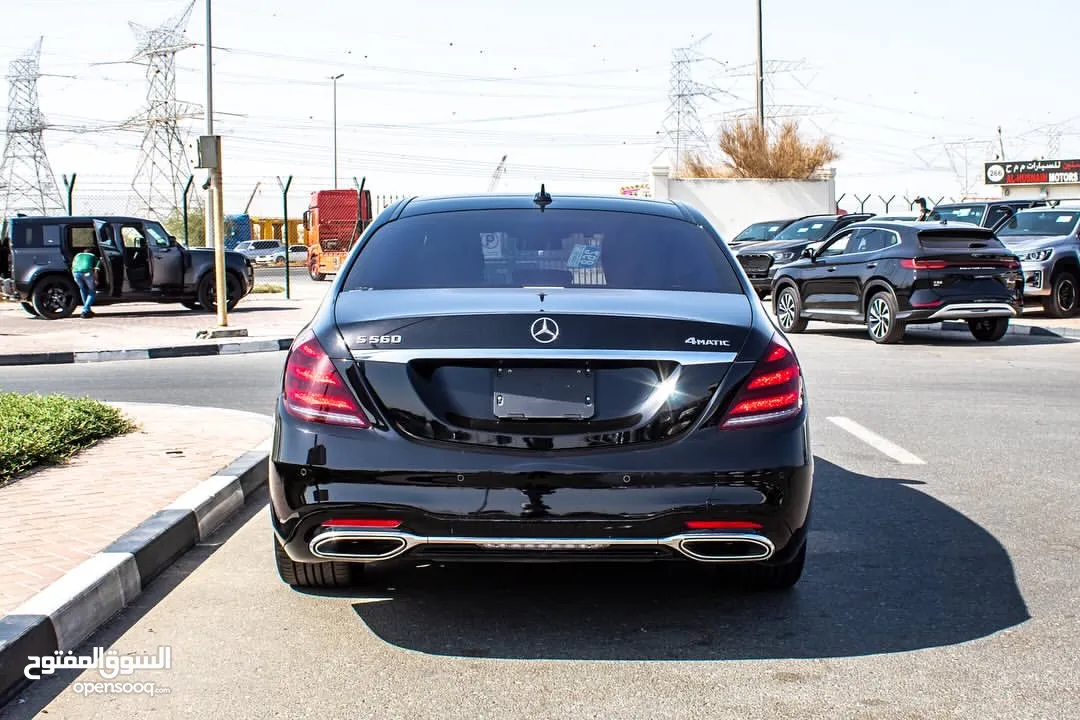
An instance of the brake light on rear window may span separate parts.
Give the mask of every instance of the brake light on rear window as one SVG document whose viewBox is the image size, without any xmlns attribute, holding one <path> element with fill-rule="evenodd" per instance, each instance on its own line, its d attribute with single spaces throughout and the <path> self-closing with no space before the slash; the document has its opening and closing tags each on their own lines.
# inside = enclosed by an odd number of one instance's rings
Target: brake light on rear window
<svg viewBox="0 0 1080 720">
<path fill-rule="evenodd" d="M 737 394 L 720 424 L 721 429 L 744 427 L 778 422 L 797 415 L 802 409 L 803 401 L 801 369 L 791 348 L 780 335 L 775 335 L 763 355 Z"/>
<path fill-rule="evenodd" d="M 371 423 L 346 385 L 343 378 L 311 330 L 307 330 L 295 341 L 287 359 L 284 376 L 284 406 L 289 413 L 304 420 L 364 429 L 371 427 Z"/>
</svg>

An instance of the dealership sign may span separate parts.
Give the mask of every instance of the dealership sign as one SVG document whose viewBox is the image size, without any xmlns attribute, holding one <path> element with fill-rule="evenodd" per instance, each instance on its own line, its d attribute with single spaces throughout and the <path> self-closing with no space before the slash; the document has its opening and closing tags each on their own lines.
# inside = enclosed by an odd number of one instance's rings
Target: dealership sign
<svg viewBox="0 0 1080 720">
<path fill-rule="evenodd" d="M 985 183 L 989 185 L 1009 186 L 1014 185 L 1047 185 L 1080 183 L 1080 160 L 1072 159 L 1068 160 L 1037 160 L 1018 162 L 997 162 L 985 164 Z"/>
</svg>

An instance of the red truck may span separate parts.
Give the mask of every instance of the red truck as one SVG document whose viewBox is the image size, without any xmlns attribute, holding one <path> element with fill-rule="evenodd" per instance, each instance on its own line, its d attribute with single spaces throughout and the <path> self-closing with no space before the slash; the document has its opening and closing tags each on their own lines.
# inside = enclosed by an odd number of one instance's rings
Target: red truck
<svg viewBox="0 0 1080 720">
<path fill-rule="evenodd" d="M 305 243 L 308 247 L 308 269 L 312 280 L 324 281 L 327 275 L 336 274 L 350 251 L 372 219 L 371 194 L 360 185 L 360 189 L 319 190 L 312 193 L 309 206 L 303 217 Z"/>
</svg>

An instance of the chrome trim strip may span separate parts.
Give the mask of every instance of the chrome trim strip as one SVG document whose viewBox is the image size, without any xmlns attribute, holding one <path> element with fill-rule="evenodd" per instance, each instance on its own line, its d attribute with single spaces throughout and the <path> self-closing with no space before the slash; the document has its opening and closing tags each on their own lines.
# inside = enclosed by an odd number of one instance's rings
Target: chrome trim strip
<svg viewBox="0 0 1080 720">
<path fill-rule="evenodd" d="M 419 359 L 476 360 L 620 360 L 672 361 L 682 365 L 733 363 L 738 355 L 734 352 L 627 350 L 538 348 L 532 349 L 515 348 L 453 349 L 382 349 L 376 348 L 350 349 L 353 359 L 403 364 Z"/>
<path fill-rule="evenodd" d="M 939 319 L 986 317 L 1015 317 L 1019 315 L 1013 307 L 1006 303 L 956 303 L 945 306 L 930 316 L 930 320 Z"/>
<path fill-rule="evenodd" d="M 714 563 L 759 561 L 768 559 L 775 551 L 775 546 L 767 537 L 751 533 L 731 533 L 689 532 L 662 538 L 565 538 L 422 536 L 396 531 L 341 531 L 331 530 L 315 536 L 309 544 L 310 553 L 319 558 L 371 563 L 392 559 L 418 546 L 428 544 L 473 545 L 491 548 L 531 545 L 548 548 L 567 547 L 586 551 L 614 546 L 662 546 L 671 548 L 696 561 Z M 361 556 L 319 551 L 319 547 L 332 540 L 387 540 L 391 539 L 402 541 L 401 547 L 387 554 L 376 556 Z M 698 554 L 685 547 L 688 542 L 740 542 L 758 546 L 764 549 L 756 555 L 711 557 Z"/>
</svg>

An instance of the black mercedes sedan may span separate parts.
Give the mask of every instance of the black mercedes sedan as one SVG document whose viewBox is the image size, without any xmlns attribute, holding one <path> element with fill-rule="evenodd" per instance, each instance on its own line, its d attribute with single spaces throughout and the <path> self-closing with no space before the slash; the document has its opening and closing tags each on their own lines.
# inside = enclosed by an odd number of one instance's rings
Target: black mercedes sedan
<svg viewBox="0 0 1080 720">
<path fill-rule="evenodd" d="M 774 310 L 780 327 L 785 333 L 802 333 L 810 320 L 866 324 L 870 339 L 882 344 L 900 342 L 908 325 L 937 323 L 946 320 L 966 320 L 973 336 L 981 342 L 999 341 L 1007 332 L 1010 319 L 1022 314 L 1024 281 L 1019 259 L 988 229 L 961 223 L 864 221 L 836 233 L 816 248 L 806 248 L 801 259 L 777 269 L 772 290 Z"/>
<path fill-rule="evenodd" d="M 814 465 L 803 376 L 797 356 L 762 306 L 721 238 L 700 212 L 682 203 L 634 198 L 550 195 L 542 186 L 540 194 L 410 198 L 390 206 L 364 231 L 319 310 L 288 351 L 276 412 L 269 481 L 277 567 L 283 581 L 295 587 L 344 587 L 361 579 L 368 565 L 466 562 L 679 561 L 737 568 L 736 576 L 758 589 L 789 589 L 803 574 Z"/>
</svg>

